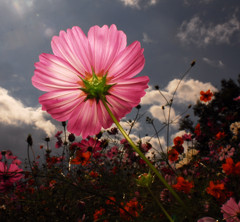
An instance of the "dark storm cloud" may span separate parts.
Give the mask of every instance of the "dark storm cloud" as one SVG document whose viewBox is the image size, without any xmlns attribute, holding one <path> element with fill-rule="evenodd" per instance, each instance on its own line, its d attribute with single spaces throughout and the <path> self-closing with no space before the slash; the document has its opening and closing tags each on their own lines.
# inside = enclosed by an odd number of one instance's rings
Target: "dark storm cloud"
<svg viewBox="0 0 240 222">
<path fill-rule="evenodd" d="M 34 71 L 34 63 L 38 61 L 38 56 L 42 53 L 51 53 L 51 37 L 58 34 L 60 30 L 65 30 L 76 25 L 81 27 L 86 34 L 91 26 L 96 25 L 101 26 L 105 24 L 110 25 L 114 23 L 127 34 L 129 44 L 136 40 L 141 41 L 146 61 L 145 67 L 140 75 L 148 75 L 150 79 L 150 84 L 165 87 L 172 80 L 180 77 L 181 73 L 187 69 L 193 59 L 197 59 L 197 63 L 189 75 L 193 80 L 188 84 L 204 86 L 203 82 L 211 82 L 213 86 L 219 85 L 221 78 L 235 78 L 240 70 L 240 64 L 237 60 L 240 56 L 239 35 L 239 16 L 238 9 L 240 5 L 239 1 L 229 0 L 202 0 L 198 1 L 190 0 L 176 0 L 172 1 L 162 0 L 70 0 L 9 0 L 0 2 L 0 86 L 9 92 L 12 98 L 22 102 L 22 110 L 28 107 L 37 113 L 38 97 L 43 94 L 32 86 L 31 81 Z M 2 121 L 0 130 L 3 147 L 26 153 L 26 144 L 25 139 L 28 133 L 32 133 L 36 145 L 45 136 L 44 127 L 36 130 L 36 125 L 23 122 L 14 125 Z M 181 44 L 186 40 L 192 44 Z M 191 29 L 190 25 L 195 25 L 195 30 Z M 205 47 L 199 47 L 200 42 Z M 16 113 L 20 110 L 15 107 Z M 178 36 L 182 33 L 182 39 Z M 46 116 L 42 116 L 47 120 Z"/>
</svg>

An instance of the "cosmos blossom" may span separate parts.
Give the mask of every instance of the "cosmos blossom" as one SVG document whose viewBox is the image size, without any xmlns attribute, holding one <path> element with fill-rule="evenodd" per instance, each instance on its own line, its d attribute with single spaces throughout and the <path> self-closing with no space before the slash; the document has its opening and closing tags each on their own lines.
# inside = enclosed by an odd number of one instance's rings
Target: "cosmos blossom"
<svg viewBox="0 0 240 222">
<path fill-rule="evenodd" d="M 174 184 L 173 186 L 176 190 L 181 191 L 182 191 L 187 194 L 189 193 L 194 186 L 193 182 L 192 181 L 190 182 L 184 179 L 183 177 L 179 176 L 177 179 L 177 184 Z"/>
<path fill-rule="evenodd" d="M 200 95 L 200 100 L 204 102 L 206 102 L 211 101 L 213 94 L 210 90 L 205 91 L 207 92 L 201 91 L 200 93 L 201 97 Z"/>
<path fill-rule="evenodd" d="M 17 182 L 22 178 L 23 178 L 23 173 L 22 175 L 23 170 L 19 168 L 16 164 L 13 163 L 8 166 L 6 163 L 2 162 L 0 162 L 0 192 L 4 192 L 11 188 L 13 184 Z"/>
<path fill-rule="evenodd" d="M 61 31 L 59 36 L 54 36 L 51 43 L 53 54 L 46 54 L 44 53 L 39 56 L 39 62 L 35 63 L 35 70 L 32 79 L 32 84 L 37 88 L 48 93 L 41 95 L 39 101 L 42 105 L 42 109 L 48 112 L 55 119 L 59 121 L 68 121 L 67 128 L 69 132 L 79 135 L 85 138 L 89 135 L 97 134 L 102 128 L 108 128 L 112 125 L 113 121 L 104 106 L 104 101 L 108 104 L 111 111 L 118 121 L 140 103 L 140 99 L 145 95 L 145 90 L 148 86 L 149 79 L 147 76 L 135 77 L 144 67 L 145 60 L 140 43 L 137 40 L 127 47 L 127 38 L 124 32 L 116 29 L 118 28 L 114 25 L 109 26 L 105 25 L 103 27 L 95 26 L 91 27 L 86 37 L 80 27 L 74 27 L 66 31 Z"/>
</svg>

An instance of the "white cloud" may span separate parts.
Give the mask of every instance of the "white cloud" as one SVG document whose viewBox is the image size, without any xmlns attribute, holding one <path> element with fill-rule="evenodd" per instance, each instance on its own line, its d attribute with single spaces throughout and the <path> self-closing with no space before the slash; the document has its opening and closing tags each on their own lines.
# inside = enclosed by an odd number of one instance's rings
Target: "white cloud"
<svg viewBox="0 0 240 222">
<path fill-rule="evenodd" d="M 191 103 L 195 103 L 199 98 L 200 94 L 199 94 L 201 90 L 205 91 L 209 89 L 214 92 L 218 90 L 210 83 L 209 82 L 205 83 L 201 82 L 198 80 L 190 79 L 186 79 L 188 80 L 182 80 L 176 93 L 174 99 L 173 103 L 182 104 Z M 172 98 L 172 94 L 173 94 L 180 80 L 178 79 L 173 79 L 173 80 L 169 82 L 167 86 L 161 90 L 162 95 L 160 94 L 158 90 L 152 89 L 154 88 L 150 86 L 148 90 L 146 91 L 146 95 L 142 98 L 141 103 L 143 105 L 154 105 L 161 106 L 166 105 L 167 101 L 163 98 L 165 97 L 168 101 Z"/>
<path fill-rule="evenodd" d="M 153 87 L 152 86 L 148 86 L 150 87 L 146 90 L 146 94 L 141 100 L 141 104 L 144 105 L 156 104 L 159 105 L 165 105 L 167 103 L 165 99 L 163 98 L 165 97 L 168 101 L 170 100 L 171 96 L 167 91 L 161 89 L 161 92 L 161 93 L 158 90 L 153 89 Z M 161 94 L 162 93 L 165 96 L 163 97 Z"/>
<path fill-rule="evenodd" d="M 200 91 L 206 91 L 209 89 L 214 92 L 218 91 L 217 90 L 212 84 L 208 82 L 206 83 L 200 82 L 199 80 L 189 79 L 187 80 L 182 80 L 176 93 L 173 103 L 182 104 L 191 103 L 193 104 L 199 99 L 200 95 Z M 179 81 L 179 79 L 175 79 L 171 81 L 170 81 L 168 85 L 165 89 L 168 93 L 172 94 L 175 90 Z"/>
<path fill-rule="evenodd" d="M 163 123 L 167 123 L 168 122 L 169 110 L 169 106 L 165 106 L 163 110 L 162 107 L 163 106 L 153 105 L 152 105 L 149 110 L 149 111 L 154 118 L 159 120 L 159 121 Z M 172 107 L 171 109 L 170 116 L 170 120 L 177 120 L 178 118 L 175 113 L 175 111 Z"/>
<path fill-rule="evenodd" d="M 152 6 L 157 4 L 158 0 L 119 0 L 126 6 L 128 6 L 133 8 L 140 9 L 144 7 L 147 7 Z"/>
<path fill-rule="evenodd" d="M 9 9 L 14 12 L 14 14 L 20 18 L 23 18 L 26 14 L 28 12 L 32 10 L 35 2 L 35 0 L 7 0 Z M 2 3 L 4 3 L 3 1 Z"/>
<path fill-rule="evenodd" d="M 217 60 L 212 60 L 206 57 L 203 57 L 203 61 L 209 65 L 215 67 L 220 68 L 224 67 L 224 65 L 222 61 L 221 60 L 215 61 Z"/>
<path fill-rule="evenodd" d="M 181 25 L 177 34 L 177 36 L 180 40 L 182 42 L 186 44 L 190 44 L 191 43 L 195 44 L 199 46 L 203 46 L 207 45 L 211 43 L 221 44 L 225 43 L 226 44 L 230 44 L 232 38 L 235 33 L 240 33 L 240 22 L 236 17 L 234 14 L 229 20 L 223 23 L 219 24 L 211 24 L 213 23 L 206 24 L 198 17 L 200 16 L 195 16 L 189 21 L 184 21 Z"/>
<path fill-rule="evenodd" d="M 9 95 L 7 90 L 3 88 L 0 88 L 0 123 L 6 125 L 14 126 L 27 125 L 35 127 L 37 129 L 43 130 L 44 132 L 50 136 L 53 135 L 53 134 L 56 130 L 55 126 L 48 120 L 46 120 L 46 113 L 41 110 L 41 108 L 39 108 L 25 107 L 21 101 L 17 100 Z"/>
<path fill-rule="evenodd" d="M 195 104 L 198 99 L 199 101 L 200 95 L 200 91 L 207 91 L 209 88 L 212 92 L 216 92 L 218 90 L 210 83 L 204 83 L 197 80 L 191 79 L 186 80 L 182 80 L 176 92 L 173 100 L 173 104 L 171 108 L 170 117 L 170 126 L 174 128 L 178 127 L 178 122 L 180 118 L 180 113 L 186 110 L 189 104 Z M 166 87 L 162 89 L 160 94 L 159 90 L 153 89 L 153 87 L 149 87 L 147 91 L 145 96 L 141 99 L 141 105 L 145 105 L 149 107 L 148 111 L 152 116 L 155 119 L 159 120 L 162 124 L 168 123 L 169 110 L 169 106 L 166 104 L 169 104 L 173 94 L 180 80 L 175 78 L 174 80 L 170 81 Z M 164 105 L 164 110 L 163 108 Z"/>
<path fill-rule="evenodd" d="M 150 44 L 148 43 L 153 43 L 154 41 L 149 37 L 147 33 L 144 32 L 143 35 L 143 39 L 141 40 L 145 43 Z"/>
</svg>

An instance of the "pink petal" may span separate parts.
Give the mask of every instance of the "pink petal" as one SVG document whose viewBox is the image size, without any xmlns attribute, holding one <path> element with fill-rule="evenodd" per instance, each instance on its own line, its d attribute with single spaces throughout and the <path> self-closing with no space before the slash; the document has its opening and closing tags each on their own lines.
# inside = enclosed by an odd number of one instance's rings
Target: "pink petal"
<svg viewBox="0 0 240 222">
<path fill-rule="evenodd" d="M 42 104 L 42 109 L 46 111 L 50 114 L 51 114 L 53 118 L 59 121 L 65 121 L 69 119 L 72 113 L 76 107 L 84 101 L 86 97 L 82 92 L 81 90 L 77 89 L 73 90 L 60 90 L 47 93 L 39 97 L 39 103 Z"/>
<path fill-rule="evenodd" d="M 99 101 L 97 108 L 98 109 L 97 111 L 99 116 L 99 120 L 103 128 L 105 128 L 105 129 L 110 127 L 112 125 L 113 121 L 110 116 L 103 104 L 102 101 Z"/>
<path fill-rule="evenodd" d="M 9 181 L 9 182 L 13 183 L 18 181 L 19 180 L 23 177 L 23 174 L 21 173 L 23 170 L 19 168 L 16 164 L 10 164 L 8 171 L 9 176 L 10 174 Z"/>
<path fill-rule="evenodd" d="M 109 29 L 107 25 L 102 26 L 104 27 L 95 26 L 91 27 L 88 33 L 88 39 L 91 47 L 92 61 L 92 65 L 96 74 L 106 74 L 109 68 L 118 54 L 126 47 L 126 36 L 122 31 L 118 31 L 115 25 L 111 25 Z"/>
<path fill-rule="evenodd" d="M 51 43 L 53 52 L 56 56 L 60 57 L 65 60 L 70 64 L 83 75 L 85 75 L 85 73 L 90 73 L 92 72 L 91 67 L 91 53 L 90 55 L 88 40 L 86 36 L 83 32 L 80 27 L 74 27 L 71 29 L 67 29 L 67 33 L 63 31 L 60 32 L 59 36 L 54 36 Z"/>
<path fill-rule="evenodd" d="M 113 78 L 115 82 L 117 80 L 118 80 L 122 78 L 129 78 L 133 77 L 139 73 L 143 68 L 145 63 L 145 59 L 143 53 L 144 50 L 141 47 L 140 42 L 136 41 L 122 51 L 115 59 L 112 65 L 109 70 L 108 77 Z"/>
<path fill-rule="evenodd" d="M 226 215 L 231 216 L 236 215 L 236 213 L 240 210 L 238 205 L 232 197 L 221 207 L 222 212 Z"/>
<path fill-rule="evenodd" d="M 79 77 L 80 74 L 70 65 L 60 58 L 53 55 L 47 54 L 41 54 L 39 58 L 40 60 L 39 62 L 35 63 L 35 67 L 36 67 L 34 74 L 32 78 L 32 84 L 37 88 L 43 91 L 52 91 L 58 89 L 67 89 L 76 88 L 80 86 L 78 82 L 82 82 Z"/>
<path fill-rule="evenodd" d="M 148 86 L 149 78 L 145 76 L 141 77 L 139 77 L 126 80 L 118 83 L 110 88 L 109 93 L 119 98 L 128 102 L 133 107 L 139 104 L 140 102 L 141 97 L 143 97 L 146 93 L 144 90 L 149 87 Z"/>
<path fill-rule="evenodd" d="M 132 110 L 132 105 L 126 101 L 119 98 L 113 95 L 108 95 L 110 96 L 106 96 L 107 100 L 111 106 L 109 106 L 109 107 L 118 121 L 128 113 Z"/>
<path fill-rule="evenodd" d="M 101 127 L 97 113 L 97 102 L 94 100 L 87 100 L 87 101 L 80 103 L 73 111 L 68 122 L 67 128 L 69 132 L 71 132 L 77 135 L 81 134 L 83 139 L 85 138 L 89 135 L 93 135 L 99 133 L 101 129 Z"/>
<path fill-rule="evenodd" d="M 0 173 L 3 172 L 7 171 L 6 170 L 6 165 L 2 162 L 0 162 Z"/>
</svg>

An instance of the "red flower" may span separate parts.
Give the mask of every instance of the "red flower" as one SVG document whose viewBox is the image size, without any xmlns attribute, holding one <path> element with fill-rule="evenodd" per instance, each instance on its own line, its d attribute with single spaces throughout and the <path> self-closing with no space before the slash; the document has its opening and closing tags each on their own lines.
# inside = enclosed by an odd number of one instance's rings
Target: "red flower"
<svg viewBox="0 0 240 222">
<path fill-rule="evenodd" d="M 204 92 L 205 91 L 201 91 L 200 94 L 201 95 L 200 98 L 201 101 L 206 102 L 211 101 L 213 94 L 209 89 L 208 91 Z"/>
<path fill-rule="evenodd" d="M 236 175 L 240 175 L 240 162 L 239 162 L 235 164 L 234 163 L 232 159 L 233 158 L 228 158 L 227 157 L 226 162 L 225 164 L 222 164 L 223 171 L 228 175 L 232 174 Z"/>
<path fill-rule="evenodd" d="M 176 136 L 178 137 L 175 137 L 173 141 L 175 146 L 181 146 L 182 145 L 184 141 L 183 141 L 182 137 Z"/>
<path fill-rule="evenodd" d="M 92 170 L 89 174 L 91 177 L 96 178 L 100 175 L 96 172 L 94 170 L 93 172 Z"/>
<path fill-rule="evenodd" d="M 76 157 L 73 159 L 72 159 L 71 163 L 74 164 L 79 164 L 83 165 L 83 166 L 88 164 L 91 157 L 91 153 L 89 151 L 85 152 L 83 152 L 79 150 L 77 150 L 76 153 Z"/>
<path fill-rule="evenodd" d="M 98 209 L 100 210 L 95 210 L 95 212 L 93 216 L 94 216 L 94 221 L 98 221 L 99 218 L 105 213 L 105 209 L 103 208 Z"/>
<path fill-rule="evenodd" d="M 174 188 L 179 191 L 183 191 L 184 193 L 188 194 L 190 191 L 194 186 L 193 182 L 190 182 L 186 180 L 182 177 L 181 176 L 177 178 L 177 184 L 173 185 L 173 189 Z"/>
<path fill-rule="evenodd" d="M 143 206 L 140 204 L 139 204 L 137 200 L 130 200 L 129 203 L 128 201 L 124 207 L 124 209 L 128 212 L 133 216 L 135 217 L 139 217 L 139 211 L 140 213 L 143 209 Z M 120 209 L 120 216 L 126 221 L 132 220 L 131 219 L 126 213 L 123 209 Z M 123 203 L 120 204 L 123 205 Z"/>
<path fill-rule="evenodd" d="M 184 151 L 184 147 L 181 145 L 177 146 L 172 147 L 180 154 L 182 154 Z"/>
<path fill-rule="evenodd" d="M 225 137 L 227 135 L 223 132 L 218 132 L 215 137 L 216 140 L 219 140 Z"/>
<path fill-rule="evenodd" d="M 206 188 L 207 193 L 213 196 L 217 199 L 221 199 L 224 195 L 224 190 L 225 188 L 223 183 L 218 183 L 217 181 L 216 185 L 213 181 L 210 181 L 209 186 L 208 188 L 207 186 L 207 190 Z"/>
<path fill-rule="evenodd" d="M 198 136 L 202 135 L 201 134 L 201 131 L 200 124 L 198 123 L 195 128 L 195 129 L 194 133 Z"/>
<path fill-rule="evenodd" d="M 179 154 L 177 150 L 176 149 L 172 149 L 168 151 L 168 159 L 173 162 L 177 161 L 178 159 Z"/>
<path fill-rule="evenodd" d="M 114 202 L 116 202 L 116 198 L 115 197 L 107 197 L 110 198 L 108 200 L 106 200 L 106 203 L 107 205 L 114 205 L 115 203 Z M 110 200 L 109 200 L 110 199 Z"/>
</svg>

